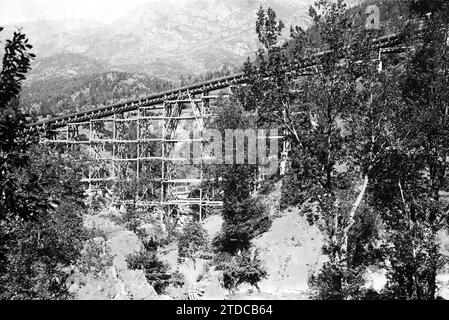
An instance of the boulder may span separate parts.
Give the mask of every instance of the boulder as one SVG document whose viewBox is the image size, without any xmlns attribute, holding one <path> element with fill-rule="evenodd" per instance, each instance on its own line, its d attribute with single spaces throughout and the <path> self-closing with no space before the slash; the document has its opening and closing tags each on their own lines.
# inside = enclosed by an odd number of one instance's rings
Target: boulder
<svg viewBox="0 0 449 320">
<path fill-rule="evenodd" d="M 125 270 L 120 272 L 118 276 L 123 282 L 125 285 L 126 290 L 128 294 L 132 300 L 153 300 L 159 296 L 154 289 L 147 281 L 144 274 L 142 270 Z"/>
<path fill-rule="evenodd" d="M 212 241 L 218 234 L 222 229 L 222 225 L 224 221 L 221 215 L 211 215 L 203 220 L 203 226 L 207 233 L 209 241 Z"/>
<path fill-rule="evenodd" d="M 159 298 L 153 287 L 148 283 L 143 270 L 130 270 L 127 266 L 126 258 L 129 254 L 137 252 L 143 249 L 143 245 L 137 235 L 108 219 L 109 212 L 93 216 L 91 215 L 85 215 L 84 224 L 87 228 L 96 228 L 102 231 L 105 235 L 106 239 L 100 237 L 93 239 L 94 243 L 102 244 L 109 249 L 108 251 L 113 258 L 112 266 L 99 275 L 91 272 L 87 274 L 76 274 L 75 272 L 68 283 L 69 291 L 81 300 L 153 300 Z"/>
<path fill-rule="evenodd" d="M 133 232 L 126 230 L 121 230 L 120 232 L 116 232 L 113 237 L 107 240 L 107 244 L 109 247 L 113 256 L 113 264 L 117 269 L 118 273 L 127 269 L 126 256 L 132 253 L 137 252 L 143 249 L 143 245 L 139 238 Z"/>
</svg>

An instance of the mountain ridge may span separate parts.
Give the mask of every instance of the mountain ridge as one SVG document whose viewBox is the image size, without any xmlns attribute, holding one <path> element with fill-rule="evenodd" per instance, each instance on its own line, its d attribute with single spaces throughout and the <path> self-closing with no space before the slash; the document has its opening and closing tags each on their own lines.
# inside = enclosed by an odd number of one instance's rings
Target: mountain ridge
<svg viewBox="0 0 449 320">
<path fill-rule="evenodd" d="M 218 69 L 223 63 L 238 66 L 257 49 L 257 36 L 255 32 L 256 13 L 261 4 L 264 8 L 272 6 L 281 18 L 288 24 L 301 24 L 306 27 L 310 22 L 307 17 L 307 8 L 314 0 L 287 1 L 275 0 L 193 0 L 177 7 L 171 1 L 166 4 L 156 3 L 144 4 L 130 11 L 110 24 L 97 24 L 87 19 L 67 21 L 61 20 L 27 22 L 20 24 L 34 46 L 34 52 L 37 56 L 31 76 L 37 79 L 47 78 L 46 74 L 35 65 L 44 64 L 46 59 L 63 54 L 78 54 L 77 59 L 85 65 L 89 60 L 94 66 L 97 59 L 108 71 L 141 72 L 165 79 L 176 80 L 182 74 L 199 74 Z M 61 64 L 59 70 L 53 69 L 58 75 L 65 73 L 69 76 L 74 67 Z M 18 24 L 7 25 L 3 36 L 7 36 Z M 78 68 L 78 75 L 94 73 L 87 68 Z"/>
</svg>

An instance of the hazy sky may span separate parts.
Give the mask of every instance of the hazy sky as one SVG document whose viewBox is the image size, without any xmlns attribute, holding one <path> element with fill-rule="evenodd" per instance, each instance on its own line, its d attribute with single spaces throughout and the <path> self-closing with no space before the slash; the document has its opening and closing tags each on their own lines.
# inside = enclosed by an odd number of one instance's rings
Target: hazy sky
<svg viewBox="0 0 449 320">
<path fill-rule="evenodd" d="M 89 18 L 101 22 L 110 22 L 118 18 L 139 5 L 150 2 L 167 2 L 167 0 L 0 0 L 0 25 L 9 24 L 19 22 L 48 19 Z M 191 0 L 170 0 L 180 4 Z"/>
</svg>

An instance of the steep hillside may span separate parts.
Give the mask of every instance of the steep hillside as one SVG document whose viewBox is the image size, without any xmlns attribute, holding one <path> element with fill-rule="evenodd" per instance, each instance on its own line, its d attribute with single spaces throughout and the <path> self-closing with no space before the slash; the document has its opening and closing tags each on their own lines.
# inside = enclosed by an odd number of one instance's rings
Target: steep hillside
<svg viewBox="0 0 449 320">
<path fill-rule="evenodd" d="M 91 241 L 86 242 L 82 253 L 83 257 L 81 261 L 80 265 L 74 267 L 71 275 L 67 281 L 69 291 L 74 295 L 74 298 L 81 300 L 154 300 L 159 298 L 155 290 L 146 280 L 143 270 L 131 270 L 127 267 L 126 256 L 131 253 L 141 250 L 143 246 L 142 242 L 135 234 L 111 221 L 104 215 L 99 214 L 94 216 L 88 215 L 84 217 L 84 225 L 90 230 L 96 231 L 99 235 Z M 97 261 L 96 266 L 92 266 L 92 261 Z M 87 263 L 87 267 L 83 265 Z"/>
<path fill-rule="evenodd" d="M 119 102 L 144 96 L 169 89 L 173 86 L 170 82 L 146 75 L 142 74 L 134 74 L 122 72 L 109 72 L 105 73 L 70 77 L 59 77 L 42 80 L 27 81 L 21 94 L 22 106 L 25 111 L 35 115 L 52 116 L 82 111 L 99 105 Z"/>
<path fill-rule="evenodd" d="M 308 282 L 310 276 L 318 271 L 326 258 L 322 253 L 323 240 L 323 236 L 316 226 L 310 226 L 305 217 L 300 214 L 297 209 L 283 212 L 281 217 L 275 219 L 270 230 L 253 241 L 255 247 L 258 251 L 269 276 L 260 282 L 259 287 L 263 293 L 285 298 L 289 297 L 293 298 L 298 297 L 307 298 L 309 289 Z"/>
<path fill-rule="evenodd" d="M 32 66 L 32 71 L 28 79 L 29 83 L 36 80 L 45 80 L 53 78 L 71 78 L 100 73 L 104 73 L 110 71 L 111 69 L 107 62 L 102 60 L 89 58 L 77 53 L 61 53 L 48 57 L 44 57 L 35 61 Z"/>
</svg>

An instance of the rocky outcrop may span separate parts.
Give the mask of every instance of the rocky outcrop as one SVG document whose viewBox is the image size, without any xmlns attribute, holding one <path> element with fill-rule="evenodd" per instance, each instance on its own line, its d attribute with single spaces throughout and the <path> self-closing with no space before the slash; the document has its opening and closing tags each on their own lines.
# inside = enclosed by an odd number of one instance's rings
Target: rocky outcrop
<svg viewBox="0 0 449 320">
<path fill-rule="evenodd" d="M 112 258 L 112 266 L 108 266 L 106 270 L 99 275 L 94 275 L 90 273 L 84 274 L 77 272 L 70 278 L 71 284 L 69 289 L 79 300 L 150 300 L 159 299 L 159 297 L 154 289 L 147 281 L 143 270 L 132 270 L 128 269 L 126 261 L 126 256 L 131 253 L 142 250 L 143 244 L 136 235 L 111 221 L 106 214 L 100 214 L 98 215 L 85 217 L 85 226 L 90 229 L 95 228 L 105 235 L 104 244 Z"/>
<path fill-rule="evenodd" d="M 222 225 L 224 221 L 221 215 L 213 215 L 208 217 L 203 220 L 203 226 L 207 232 L 208 238 L 210 242 L 215 238 L 222 229 Z"/>
</svg>

